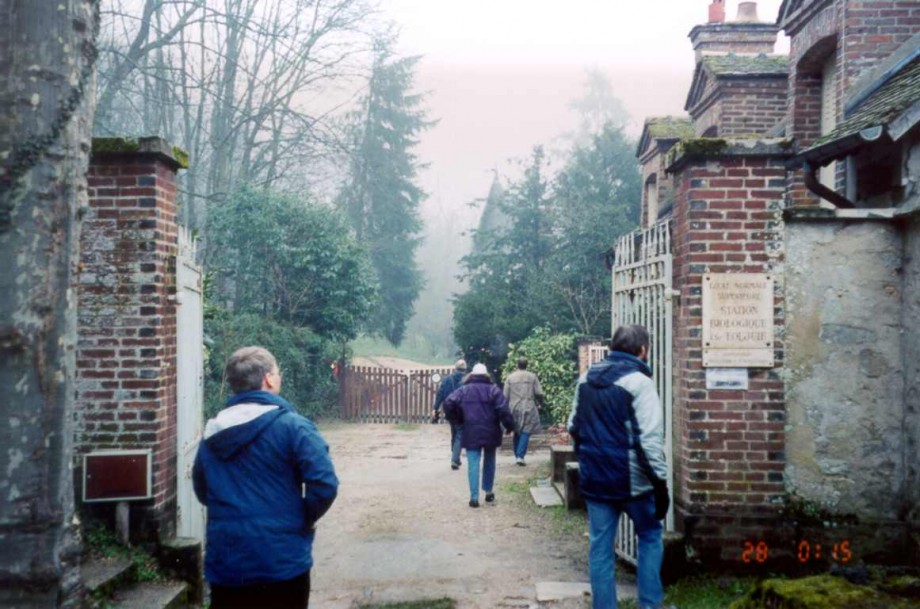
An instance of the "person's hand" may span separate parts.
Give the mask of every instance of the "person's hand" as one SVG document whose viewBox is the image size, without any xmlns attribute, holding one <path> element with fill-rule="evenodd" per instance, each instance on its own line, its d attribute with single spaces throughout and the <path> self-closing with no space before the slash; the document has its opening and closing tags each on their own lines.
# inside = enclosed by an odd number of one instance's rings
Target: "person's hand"
<svg viewBox="0 0 920 609">
<path fill-rule="evenodd" d="M 652 481 L 655 504 L 655 516 L 656 520 L 661 520 L 665 518 L 668 512 L 670 505 L 670 500 L 668 488 L 666 482 L 662 480 Z"/>
<path fill-rule="evenodd" d="M 432 424 L 437 424 L 439 420 L 439 413 L 437 410 L 433 410 L 435 411 L 432 411 L 432 416 L 430 422 Z"/>
<path fill-rule="evenodd" d="M 513 433 L 513 429 L 506 429 L 505 431 L 505 435 L 512 435 Z"/>
</svg>

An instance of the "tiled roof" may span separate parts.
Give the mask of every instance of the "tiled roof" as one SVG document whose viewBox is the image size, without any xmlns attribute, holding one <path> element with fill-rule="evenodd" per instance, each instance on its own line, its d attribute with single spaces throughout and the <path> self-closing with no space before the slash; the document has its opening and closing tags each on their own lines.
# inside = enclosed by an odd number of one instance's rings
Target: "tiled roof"
<svg viewBox="0 0 920 609">
<path fill-rule="evenodd" d="M 694 132 L 690 117 L 664 116 L 646 118 L 637 147 L 636 156 L 641 158 L 655 140 L 676 140 L 688 137 L 693 137 Z"/>
<path fill-rule="evenodd" d="M 694 131 L 691 119 L 682 117 L 667 116 L 665 117 L 654 117 L 646 120 L 646 127 L 651 138 L 676 138 L 693 137 Z"/>
<path fill-rule="evenodd" d="M 788 75 L 788 57 L 784 56 L 760 54 L 756 56 L 729 54 L 727 55 L 708 55 L 703 57 L 703 66 L 717 76 L 770 75 Z"/>
<path fill-rule="evenodd" d="M 875 91 L 829 134 L 818 140 L 807 152 L 828 143 L 842 139 L 872 127 L 887 125 L 920 99 L 920 57 L 917 57 L 894 75 L 882 86 Z"/>
</svg>

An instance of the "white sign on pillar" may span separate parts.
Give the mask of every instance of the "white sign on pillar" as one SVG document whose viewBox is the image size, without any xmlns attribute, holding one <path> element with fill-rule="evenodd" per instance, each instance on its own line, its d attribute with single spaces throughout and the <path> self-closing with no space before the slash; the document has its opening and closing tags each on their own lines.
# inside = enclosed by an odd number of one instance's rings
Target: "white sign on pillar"
<svg viewBox="0 0 920 609">
<path fill-rule="evenodd" d="M 768 274 L 739 273 L 735 274 L 704 274 L 702 287 L 703 345 L 703 367 L 746 368 L 772 368 L 774 364 L 774 278 Z"/>
</svg>

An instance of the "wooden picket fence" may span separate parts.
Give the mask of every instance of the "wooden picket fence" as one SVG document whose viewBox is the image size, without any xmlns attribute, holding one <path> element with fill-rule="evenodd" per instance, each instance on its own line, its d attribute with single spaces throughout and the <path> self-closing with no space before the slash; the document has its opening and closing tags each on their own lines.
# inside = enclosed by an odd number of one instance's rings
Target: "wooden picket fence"
<svg viewBox="0 0 920 609">
<path fill-rule="evenodd" d="M 345 420 L 368 423 L 395 423 L 399 422 L 422 423 L 428 422 L 440 382 L 434 380 L 436 373 L 443 379 L 453 371 L 452 367 L 420 370 L 396 370 L 378 367 L 349 366 L 343 368 L 339 375 L 340 390 L 339 395 L 340 416 Z"/>
</svg>

